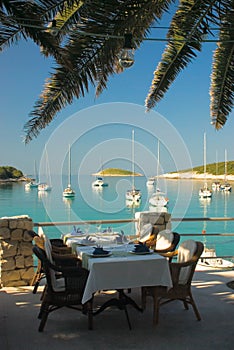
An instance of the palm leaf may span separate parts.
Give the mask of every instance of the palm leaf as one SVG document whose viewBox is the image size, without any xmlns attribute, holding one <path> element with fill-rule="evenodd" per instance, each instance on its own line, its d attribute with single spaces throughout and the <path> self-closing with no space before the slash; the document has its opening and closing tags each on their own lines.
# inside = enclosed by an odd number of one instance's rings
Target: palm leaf
<svg viewBox="0 0 234 350">
<path fill-rule="evenodd" d="M 231 111 L 233 107 L 234 93 L 234 29 L 234 17 L 233 10 L 230 10 L 222 18 L 223 27 L 221 27 L 219 39 L 220 41 L 216 50 L 213 57 L 213 69 L 211 79 L 211 85 L 210 89 L 211 103 L 210 107 L 211 113 L 212 123 L 216 129 L 220 129 L 226 123 L 227 117 Z M 232 1 L 232 9 L 234 8 L 234 1 Z"/>
<path fill-rule="evenodd" d="M 202 42 L 204 37 L 204 28 L 206 28 L 208 22 L 216 23 L 218 18 L 216 14 L 217 9 L 216 5 L 217 1 L 213 0 L 200 1 L 192 0 L 182 0 L 171 22 L 170 28 L 168 32 L 168 43 L 162 56 L 161 62 L 158 65 L 154 73 L 154 76 L 149 93 L 146 99 L 145 104 L 148 110 L 154 107 L 163 97 L 165 93 L 181 71 L 197 56 L 196 52 L 201 51 Z M 218 11 L 222 11 L 220 7 Z"/>
<path fill-rule="evenodd" d="M 38 135 L 39 131 L 51 122 L 58 111 L 67 104 L 72 102 L 73 98 L 83 96 L 89 90 L 89 86 L 98 82 L 98 90 L 99 92 L 106 87 L 106 83 L 110 74 L 116 73 L 116 64 L 119 52 L 123 45 L 123 35 L 130 28 L 134 28 L 133 36 L 137 38 L 135 42 L 137 47 L 144 38 L 150 25 L 154 20 L 156 15 L 159 17 L 168 6 L 171 1 L 163 1 L 160 9 L 157 1 L 140 1 L 130 1 L 108 0 L 88 3 L 79 8 L 79 12 L 78 21 L 76 25 L 77 29 L 73 29 L 68 39 L 68 43 L 64 46 L 64 50 L 68 64 L 59 65 L 55 68 L 55 72 L 46 85 L 41 97 L 36 103 L 35 107 L 30 116 L 32 118 L 25 126 L 26 135 L 25 142 L 29 142 L 34 137 Z M 142 26 L 138 25 L 140 18 Z M 112 39 L 113 35 L 116 39 Z"/>
</svg>

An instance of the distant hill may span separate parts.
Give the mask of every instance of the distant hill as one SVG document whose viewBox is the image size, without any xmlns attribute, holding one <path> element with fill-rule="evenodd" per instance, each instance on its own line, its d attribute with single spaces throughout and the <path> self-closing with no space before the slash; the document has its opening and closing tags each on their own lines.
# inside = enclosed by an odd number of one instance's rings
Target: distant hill
<svg viewBox="0 0 234 350">
<path fill-rule="evenodd" d="M 0 166 L 0 180 L 15 179 L 15 180 L 19 179 L 23 177 L 23 175 L 22 171 L 15 168 L 16 167 L 8 166 Z"/>
<path fill-rule="evenodd" d="M 225 172 L 225 162 L 218 162 L 220 163 L 215 163 L 207 164 L 206 167 L 206 172 L 210 174 L 217 175 L 223 175 Z M 192 172 L 197 172 L 198 174 L 202 174 L 204 171 L 204 166 L 202 165 L 203 166 L 199 166 L 192 168 L 194 169 L 190 169 L 178 171 L 178 173 Z M 228 161 L 227 164 L 227 175 L 234 175 L 234 161 Z"/>
<path fill-rule="evenodd" d="M 127 170 L 116 168 L 109 168 L 105 169 L 102 169 L 104 170 L 92 175 L 101 176 L 132 176 L 133 174 L 132 172 Z M 134 176 L 143 176 L 142 174 L 138 173 L 134 173 Z"/>
</svg>

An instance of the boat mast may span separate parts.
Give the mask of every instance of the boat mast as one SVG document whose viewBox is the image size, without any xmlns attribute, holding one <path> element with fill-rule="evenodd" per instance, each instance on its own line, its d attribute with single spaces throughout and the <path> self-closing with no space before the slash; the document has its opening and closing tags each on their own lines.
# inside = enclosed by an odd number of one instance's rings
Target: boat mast
<svg viewBox="0 0 234 350">
<path fill-rule="evenodd" d="M 206 133 L 204 133 L 204 188 L 207 189 L 206 176 Z"/>
<path fill-rule="evenodd" d="M 156 186 L 156 190 L 157 192 L 158 182 L 159 171 L 160 157 L 160 143 L 158 138 L 158 144 L 157 159 L 157 177 Z"/>
<path fill-rule="evenodd" d="M 224 180 L 226 184 L 227 172 L 227 151 L 225 148 L 225 167 Z"/>
<path fill-rule="evenodd" d="M 134 165 L 134 130 L 132 130 L 132 189 L 135 190 L 134 175 L 135 170 Z"/>
<path fill-rule="evenodd" d="M 69 151 L 68 158 L 69 156 L 68 163 L 68 168 L 69 174 L 68 172 L 69 176 L 68 186 L 70 189 L 71 185 L 71 158 L 70 143 L 69 145 Z"/>
</svg>

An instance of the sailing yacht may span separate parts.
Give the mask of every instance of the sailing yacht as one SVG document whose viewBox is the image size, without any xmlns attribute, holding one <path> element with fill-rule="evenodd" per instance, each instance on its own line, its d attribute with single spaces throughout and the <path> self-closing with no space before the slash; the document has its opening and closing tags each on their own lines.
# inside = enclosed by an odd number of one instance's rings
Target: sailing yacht
<svg viewBox="0 0 234 350">
<path fill-rule="evenodd" d="M 140 190 L 135 188 L 135 177 L 134 158 L 134 130 L 132 130 L 132 189 L 127 191 L 126 194 L 126 204 L 128 207 L 133 206 L 139 206 L 141 202 L 141 199 L 142 195 Z"/>
<path fill-rule="evenodd" d="M 217 181 L 217 180 L 213 182 L 212 185 L 212 190 L 216 190 L 219 191 L 220 189 L 220 185 L 221 185 L 219 181 Z M 218 161 L 217 150 L 216 152 L 216 179 L 218 175 Z"/>
<path fill-rule="evenodd" d="M 232 186 L 227 182 L 227 151 L 225 148 L 225 165 L 224 180 L 224 184 L 221 184 L 220 186 L 220 190 L 223 191 L 230 192 L 232 190 Z"/>
<path fill-rule="evenodd" d="M 35 179 L 31 179 L 31 181 L 25 184 L 25 190 L 28 190 L 32 188 L 37 188 L 39 184 L 38 177 L 37 169 L 36 164 L 36 160 L 34 163 L 34 171 Z"/>
<path fill-rule="evenodd" d="M 152 207 L 160 208 L 168 206 L 169 200 L 165 195 L 157 186 L 157 184 L 156 185 L 156 192 L 153 193 L 149 199 L 149 205 Z M 160 159 L 160 143 L 158 139 L 158 146 L 157 165 L 157 182 L 158 182 L 159 171 Z"/>
<path fill-rule="evenodd" d="M 206 180 L 206 133 L 204 133 L 204 182 L 203 189 L 202 187 L 199 191 L 199 197 L 203 199 L 211 198 L 212 196 L 212 190 L 209 189 Z"/>
<path fill-rule="evenodd" d="M 68 186 L 64 189 L 63 193 L 63 197 L 70 198 L 75 196 L 75 191 L 72 189 L 71 184 L 71 153 L 70 144 L 69 146 L 68 163 Z"/>
<path fill-rule="evenodd" d="M 45 148 L 45 157 L 46 175 L 48 179 L 48 182 L 43 182 L 38 185 L 38 191 L 41 192 L 47 192 L 52 190 L 51 181 L 49 165 L 48 154 L 47 155 L 47 151 Z"/>
</svg>

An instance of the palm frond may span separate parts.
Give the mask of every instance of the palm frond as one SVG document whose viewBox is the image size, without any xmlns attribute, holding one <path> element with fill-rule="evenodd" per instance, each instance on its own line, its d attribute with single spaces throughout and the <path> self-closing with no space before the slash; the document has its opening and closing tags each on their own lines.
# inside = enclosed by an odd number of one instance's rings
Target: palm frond
<svg viewBox="0 0 234 350">
<path fill-rule="evenodd" d="M 231 10 L 226 13 L 222 18 L 222 22 L 223 24 L 221 28 L 219 37 L 220 41 L 216 50 L 213 56 L 213 68 L 211 77 L 210 98 L 210 109 L 211 113 L 212 123 L 217 130 L 223 127 L 226 122 L 228 116 L 233 108 L 234 94 L 234 22 L 234 1 L 232 1 L 232 6 Z"/>
<path fill-rule="evenodd" d="M 134 28 L 133 36 L 136 37 L 135 45 L 138 46 L 145 36 L 151 23 L 154 21 L 156 15 L 159 17 L 171 1 L 163 1 L 160 9 L 157 1 L 153 1 L 154 8 L 147 0 L 135 1 L 105 0 L 107 1 L 94 1 L 79 8 L 79 21 L 76 25 L 76 29 L 73 29 L 64 48 L 69 65 L 59 65 L 56 69 L 50 80 L 49 84 L 46 85 L 41 97 L 37 102 L 34 109 L 31 114 L 32 119 L 25 125 L 25 130 L 27 134 L 25 141 L 28 142 L 43 128 L 51 122 L 56 114 L 67 104 L 72 102 L 73 98 L 83 96 L 88 90 L 90 85 L 94 85 L 99 82 L 98 86 L 99 92 L 106 87 L 106 83 L 110 74 L 116 73 L 116 61 L 120 50 L 123 46 L 123 35 L 130 28 Z M 142 26 L 138 25 L 140 17 Z M 96 8 L 93 7 L 95 2 Z"/>
<path fill-rule="evenodd" d="M 212 0 L 201 1 L 191 0 L 182 0 L 171 22 L 167 37 L 168 37 L 168 43 L 162 56 L 162 58 L 155 71 L 154 76 L 149 93 L 146 99 L 145 104 L 148 111 L 155 106 L 163 97 L 165 93 L 181 71 L 197 56 L 196 52 L 201 51 L 202 43 L 204 36 L 204 29 L 207 25 L 208 21 L 216 22 L 216 16 L 214 15 L 215 3 L 218 1 Z"/>
</svg>

